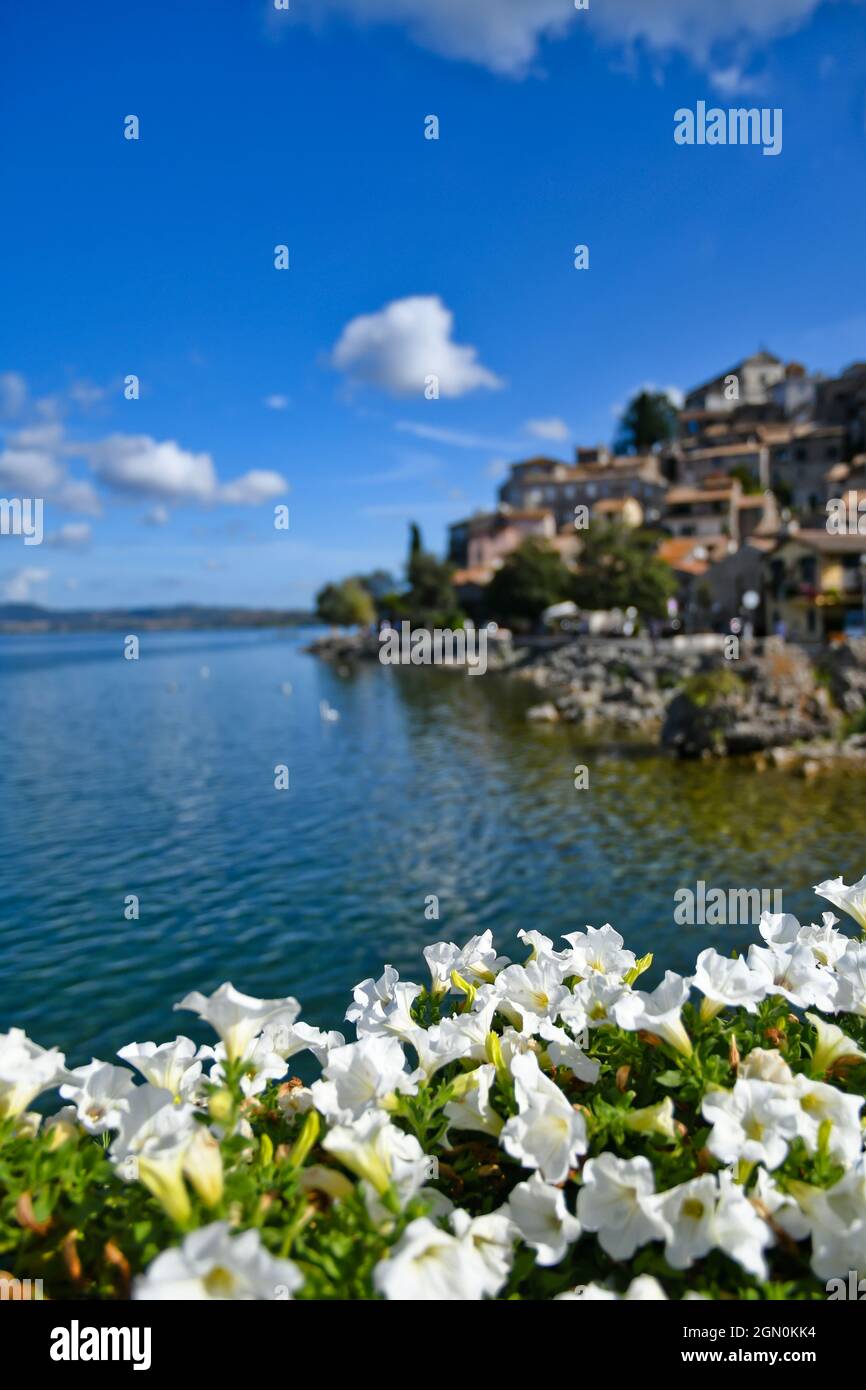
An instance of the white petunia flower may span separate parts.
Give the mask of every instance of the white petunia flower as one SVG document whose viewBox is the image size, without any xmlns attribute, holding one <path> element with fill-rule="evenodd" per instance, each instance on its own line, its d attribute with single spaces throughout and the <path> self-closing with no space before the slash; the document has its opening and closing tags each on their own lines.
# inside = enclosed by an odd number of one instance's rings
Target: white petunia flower
<svg viewBox="0 0 866 1390">
<path fill-rule="evenodd" d="M 490 1091 L 495 1079 L 495 1067 L 490 1064 L 484 1064 L 471 1071 L 457 1076 L 452 1084 L 453 1098 L 445 1105 L 444 1112 L 449 1122 L 449 1128 L 485 1133 L 495 1137 L 499 1135 L 505 1122 L 494 1109 L 490 1101 Z"/>
<path fill-rule="evenodd" d="M 564 939 L 569 945 L 569 951 L 564 954 L 563 964 L 565 976 L 578 976 L 584 979 L 594 974 L 602 974 L 617 982 L 637 964 L 635 954 L 625 949 L 622 936 L 606 923 L 599 930 L 587 925 L 584 932 L 577 932 L 565 935 Z"/>
<path fill-rule="evenodd" d="M 768 1273 L 764 1251 L 774 1243 L 774 1237 L 766 1223 L 728 1171 L 718 1173 L 719 1200 L 714 1219 L 714 1244 L 756 1279 L 767 1279 Z"/>
<path fill-rule="evenodd" d="M 490 1270 L 472 1241 L 442 1230 L 425 1216 L 411 1222 L 387 1257 L 376 1266 L 373 1277 L 375 1289 L 388 1300 L 405 1301 L 477 1301 L 482 1299 L 490 1286 Z"/>
<path fill-rule="evenodd" d="M 500 993 L 499 1009 L 526 1035 L 536 1035 L 542 1020 L 555 1021 L 564 1002 L 570 995 L 569 989 L 561 983 L 561 971 L 555 963 L 548 961 L 534 961 L 525 966 L 511 965 L 503 970 L 497 980 L 497 988 Z"/>
<path fill-rule="evenodd" d="M 399 974 L 393 966 L 387 965 L 378 981 L 368 978 L 353 988 L 353 1004 L 348 1007 L 345 1017 L 347 1021 L 357 1024 L 358 1020 L 374 1013 L 377 1008 L 393 1002 L 395 988 L 399 980 Z"/>
<path fill-rule="evenodd" d="M 495 1297 L 507 1281 L 513 1262 L 513 1249 L 515 1238 L 514 1227 L 506 1214 L 495 1212 L 472 1218 L 464 1210 L 456 1209 L 450 1215 L 451 1227 L 461 1240 L 470 1245 L 480 1257 L 487 1271 L 487 1278 L 482 1292 L 490 1297 Z"/>
<path fill-rule="evenodd" d="M 129 1094 L 134 1087 L 134 1076 L 129 1070 L 94 1059 L 88 1064 L 69 1072 L 70 1082 L 60 1087 L 60 1097 L 75 1104 L 78 1122 L 91 1134 L 96 1135 L 119 1127 L 121 1112 L 127 1110 Z"/>
<path fill-rule="evenodd" d="M 438 995 L 450 992 L 458 992 L 452 980 L 454 972 L 471 984 L 490 983 L 502 968 L 508 964 L 508 958 L 497 956 L 492 937 L 492 931 L 488 929 L 484 933 L 474 936 L 462 948 L 453 943 L 439 942 L 424 948 L 423 954 L 431 973 L 431 992 Z"/>
<path fill-rule="evenodd" d="M 515 1057 L 511 1064 L 519 1113 L 507 1120 L 499 1140 L 507 1152 L 527 1167 L 538 1169 L 546 1180 L 554 1183 L 564 1181 L 577 1156 L 586 1152 L 587 1144 L 585 1120 L 569 1103 L 557 1085 L 540 1071 L 537 1059 L 533 1054 Z"/>
<path fill-rule="evenodd" d="M 146 1085 L 132 1089 L 127 1109 L 119 1114 L 119 1129 L 109 1151 L 121 1176 L 130 1180 L 139 1179 L 162 1204 L 175 1221 L 185 1221 L 189 1214 L 189 1201 L 183 1181 L 183 1161 L 194 1134 L 193 1108 L 187 1104 L 176 1105 L 170 1091 Z"/>
<path fill-rule="evenodd" d="M 673 1268 L 686 1269 L 713 1249 L 720 1249 L 756 1277 L 767 1277 L 763 1249 L 773 1241 L 771 1233 L 741 1189 L 734 1184 L 728 1172 L 718 1176 L 709 1174 L 692 1179 L 664 1193 L 658 1199 L 657 1209 L 666 1227 L 666 1259 Z"/>
<path fill-rule="evenodd" d="M 818 1014 L 806 1013 L 805 1017 L 817 1031 L 817 1040 L 813 1055 L 811 1071 L 815 1075 L 824 1075 L 836 1064 L 843 1061 L 850 1063 L 866 1060 L 866 1055 L 854 1040 L 849 1037 L 837 1026 L 826 1022 Z"/>
<path fill-rule="evenodd" d="M 396 1037 L 367 1036 L 354 1043 L 330 1049 L 321 1080 L 312 1083 L 312 1091 L 316 1108 L 331 1120 L 340 1123 L 350 1123 L 371 1106 L 377 1106 L 399 1093 L 412 1095 L 417 1093 L 416 1075 L 411 1077 L 406 1068 L 406 1059 L 402 1045 Z"/>
<path fill-rule="evenodd" d="M 58 1085 L 66 1076 L 64 1055 L 56 1049 L 47 1050 L 30 1040 L 21 1028 L 12 1028 L 8 1033 L 0 1034 L 0 1119 L 17 1116 L 24 1112 L 37 1095 Z"/>
<path fill-rule="evenodd" d="M 656 1200 L 656 1209 L 666 1227 L 665 1257 L 673 1269 L 686 1269 L 709 1252 L 716 1244 L 713 1226 L 718 1196 L 718 1186 L 715 1174 L 706 1174 L 685 1182 L 661 1194 Z"/>
<path fill-rule="evenodd" d="M 781 1190 L 772 1176 L 762 1166 L 757 1171 L 755 1185 L 751 1195 L 754 1200 L 763 1205 L 774 1222 L 795 1241 L 799 1242 L 808 1236 L 810 1228 L 807 1220 L 793 1196 Z"/>
<path fill-rule="evenodd" d="M 421 987 L 411 982 L 400 982 L 391 967 L 387 967 L 386 973 L 377 983 L 370 980 L 357 987 L 354 993 L 355 1003 L 347 1010 L 346 1019 L 355 1024 L 356 1032 L 359 1039 L 365 1036 L 395 1036 L 404 1041 L 410 1041 L 418 1026 L 411 1014 L 412 1005 L 421 993 Z"/>
<path fill-rule="evenodd" d="M 823 926 L 811 924 L 800 929 L 797 939 L 799 943 L 808 946 L 819 965 L 832 968 L 844 953 L 851 940 L 847 935 L 837 930 L 835 926 L 839 919 L 829 912 L 824 912 L 822 916 Z"/>
<path fill-rule="evenodd" d="M 536 1251 L 536 1262 L 542 1266 L 554 1266 L 564 1258 L 568 1247 L 581 1236 L 580 1221 L 568 1211 L 562 1189 L 545 1182 L 538 1172 L 534 1172 L 527 1181 L 518 1184 L 512 1191 L 506 1205 L 502 1210 L 510 1219 L 522 1240 Z"/>
<path fill-rule="evenodd" d="M 741 1007 L 751 1014 L 757 1011 L 757 1005 L 766 997 L 766 974 L 752 971 L 743 958 L 732 959 L 724 957 L 712 948 L 707 948 L 698 955 L 694 977 L 689 982 L 704 995 L 700 1011 L 702 1020 L 707 1021 L 727 1007 L 734 1008 Z"/>
<path fill-rule="evenodd" d="M 293 1024 L 281 1023 L 267 1024 L 263 1031 L 263 1037 L 271 1050 L 277 1053 L 286 1061 L 303 1051 L 309 1050 L 320 1064 L 323 1066 L 332 1049 L 346 1045 L 344 1035 L 337 1031 L 324 1031 L 300 1021 Z"/>
<path fill-rule="evenodd" d="M 600 1244 L 607 1254 L 617 1260 L 630 1259 L 638 1248 L 652 1241 L 665 1238 L 665 1226 L 658 1215 L 654 1201 L 655 1186 L 652 1166 L 644 1156 L 623 1160 L 609 1151 L 586 1162 L 583 1171 L 583 1183 L 578 1196 L 577 1217 L 584 1230 L 596 1232 Z"/>
<path fill-rule="evenodd" d="M 866 1018 L 866 942 L 852 941 L 848 945 L 843 956 L 836 962 L 834 1008 L 826 1011 L 850 1013 L 862 1018 Z"/>
<path fill-rule="evenodd" d="M 563 967 L 566 953 L 557 951 L 551 938 L 536 930 L 519 929 L 517 935 L 529 948 L 531 953 L 525 964 L 535 960 L 545 960 Z"/>
<path fill-rule="evenodd" d="M 209 1023 L 222 1040 L 229 1061 L 233 1062 L 245 1054 L 250 1044 L 267 1023 L 294 1023 L 300 1012 L 300 1004 L 292 997 L 264 1000 L 241 993 L 230 983 L 224 983 L 209 997 L 195 990 L 174 1006 L 176 1010 L 190 1010 Z"/>
<path fill-rule="evenodd" d="M 369 1109 L 350 1125 L 339 1125 L 331 1129 L 322 1142 L 322 1147 L 336 1157 L 368 1186 L 372 1195 L 381 1198 L 392 1192 L 402 1206 L 417 1193 L 430 1175 L 430 1166 L 417 1139 L 401 1130 L 390 1121 L 386 1113 L 380 1110 Z"/>
<path fill-rule="evenodd" d="M 632 991 L 615 978 L 600 974 L 592 974 L 575 986 L 571 996 L 561 1007 L 560 1014 L 562 1019 L 574 1033 L 580 1033 L 586 1028 L 593 1029 L 604 1026 L 612 1026 L 615 1022 L 615 1009 L 620 1000 L 631 996 Z"/>
<path fill-rule="evenodd" d="M 706 1142 L 708 1150 L 725 1165 L 742 1161 L 748 1164 L 762 1163 L 771 1171 L 784 1161 L 790 1141 L 796 1136 L 797 1125 L 795 1109 L 785 1088 L 770 1082 L 738 1078 L 732 1090 L 712 1090 L 705 1095 L 702 1104 L 702 1114 L 713 1125 Z"/>
<path fill-rule="evenodd" d="M 849 1271 L 856 1271 L 858 1278 L 866 1277 L 866 1159 L 862 1158 L 830 1189 L 820 1189 L 801 1183 L 790 1183 L 791 1188 L 810 1227 L 812 1242 L 811 1267 L 818 1278 L 825 1281 L 837 1277 L 846 1278 Z"/>
<path fill-rule="evenodd" d="M 119 1050 L 117 1055 L 132 1066 L 153 1086 L 171 1091 L 177 1104 L 184 1101 L 194 1102 L 198 1097 L 202 1073 L 202 1059 L 212 1054 L 212 1049 L 198 1049 L 193 1041 L 185 1036 L 180 1036 L 171 1042 L 159 1045 L 151 1041 L 140 1043 L 132 1043 Z"/>
<path fill-rule="evenodd" d="M 567 1067 L 578 1078 L 592 1085 L 596 1082 L 600 1073 L 600 1064 L 595 1059 L 588 1057 L 564 1029 L 556 1026 L 548 1021 L 543 1021 L 538 1032 L 545 1043 L 545 1049 L 554 1065 Z"/>
<path fill-rule="evenodd" d="M 772 913 L 764 910 L 761 915 L 758 926 L 759 933 L 767 944 L 783 946 L 793 944 L 797 939 L 800 928 L 799 920 L 791 913 Z"/>
<path fill-rule="evenodd" d="M 808 1151 L 813 1154 L 818 1152 L 820 1134 L 824 1131 L 829 1154 L 846 1167 L 857 1161 L 862 1150 L 860 1112 L 864 1103 L 863 1097 L 843 1092 L 836 1087 L 799 1074 L 794 1079 L 791 1093 L 796 1099 L 793 1109 L 797 1133 L 803 1140 Z"/>
<path fill-rule="evenodd" d="M 747 959 L 750 969 L 765 976 L 766 994 L 782 996 L 797 1008 L 816 1007 L 828 1011 L 832 1010 L 836 987 L 833 975 L 818 964 L 811 949 L 802 943 L 797 942 L 792 945 L 774 945 L 765 948 L 751 945 Z"/>
<path fill-rule="evenodd" d="M 240 1059 L 241 1063 L 240 1086 L 247 1099 L 262 1093 L 270 1082 L 283 1079 L 288 1069 L 286 1062 L 280 1053 L 274 1050 L 269 1036 L 267 1032 L 251 1040 Z M 220 1085 L 224 1083 L 227 1054 L 224 1044 L 220 1043 L 212 1050 L 216 1063 L 209 1075 L 209 1082 Z"/>
<path fill-rule="evenodd" d="M 239 1235 L 230 1235 L 228 1223 L 220 1221 L 201 1228 L 186 1236 L 181 1246 L 161 1252 L 134 1282 L 131 1296 L 134 1300 L 217 1301 L 287 1300 L 301 1287 L 303 1279 L 296 1265 L 290 1261 L 275 1258 L 263 1247 L 258 1230 L 250 1229 Z"/>
<path fill-rule="evenodd" d="M 866 876 L 862 877 L 859 881 L 849 887 L 844 884 L 842 875 L 834 879 L 824 881 L 815 886 L 814 891 L 853 918 L 857 923 L 861 931 L 866 931 Z"/>
<path fill-rule="evenodd" d="M 630 1031 L 645 1030 L 661 1038 L 677 1051 L 688 1056 L 692 1050 L 692 1045 L 681 1019 L 681 1009 L 689 994 L 690 982 L 672 971 L 666 971 L 663 982 L 650 993 L 642 991 L 630 991 L 614 1004 L 612 1011 L 617 1025 Z"/>
<path fill-rule="evenodd" d="M 738 1080 L 760 1080 L 784 1085 L 793 1081 L 793 1074 L 788 1064 L 777 1049 L 769 1049 L 753 1048 L 741 1061 L 739 1069 Z"/>
</svg>

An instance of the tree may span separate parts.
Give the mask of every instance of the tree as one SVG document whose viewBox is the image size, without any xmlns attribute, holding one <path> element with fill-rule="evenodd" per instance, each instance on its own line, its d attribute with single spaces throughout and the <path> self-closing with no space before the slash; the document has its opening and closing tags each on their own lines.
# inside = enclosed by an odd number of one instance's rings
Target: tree
<svg viewBox="0 0 866 1390">
<path fill-rule="evenodd" d="M 490 617 L 509 626 L 526 627 L 536 623 L 545 608 L 569 598 L 573 577 L 556 550 L 537 538 L 528 536 L 496 572 L 486 590 L 485 598 Z"/>
<path fill-rule="evenodd" d="M 660 617 L 665 614 L 667 601 L 677 590 L 677 581 L 672 569 L 657 556 L 658 537 L 647 531 L 632 529 L 614 523 L 603 525 L 595 523 L 585 532 L 578 570 L 572 581 L 572 596 L 579 607 L 590 610 L 635 607 L 643 617 Z"/>
<path fill-rule="evenodd" d="M 369 593 L 355 579 L 348 579 L 337 585 L 331 583 L 324 586 L 316 596 L 316 614 L 325 622 L 332 626 L 369 626 L 374 620 L 376 615 L 374 603 Z"/>
<path fill-rule="evenodd" d="M 621 417 L 618 434 L 614 445 L 616 452 L 630 454 L 644 453 L 672 438 L 676 434 L 678 417 L 677 410 L 667 393 L 642 390 L 632 398 Z"/>
<path fill-rule="evenodd" d="M 410 529 L 410 545 L 407 567 L 408 592 L 403 596 L 403 606 L 409 620 L 417 627 L 449 627 L 462 622 L 452 581 L 453 568 L 449 563 L 441 561 L 434 555 L 424 550 L 420 529 L 413 523 Z"/>
</svg>

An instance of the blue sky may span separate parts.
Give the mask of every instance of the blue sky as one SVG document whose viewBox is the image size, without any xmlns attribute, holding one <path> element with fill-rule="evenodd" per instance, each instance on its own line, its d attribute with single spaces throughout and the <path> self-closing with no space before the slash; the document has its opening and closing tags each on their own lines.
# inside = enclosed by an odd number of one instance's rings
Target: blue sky
<svg viewBox="0 0 866 1390">
<path fill-rule="evenodd" d="M 46 541 L 39 547 L 0 537 L 0 596 L 66 607 L 188 602 L 302 606 L 325 579 L 381 564 L 400 569 L 410 517 L 439 548 L 448 522 L 492 500 L 505 462 L 541 451 L 568 458 L 575 443 L 611 439 L 618 407 L 642 384 L 686 388 L 761 346 L 829 373 L 866 354 L 866 5 L 845 0 L 591 0 L 588 12 L 562 0 L 294 0 L 286 13 L 261 0 L 151 0 L 146 4 L 45 2 L 3 10 L 0 39 L 6 58 L 0 92 L 5 212 L 0 229 L 4 279 L 0 356 L 0 496 L 44 496 Z M 674 110 L 700 101 L 783 109 L 783 152 L 773 159 L 753 147 L 680 147 L 673 142 Z M 573 269 L 574 244 L 590 246 L 590 270 Z M 290 531 L 274 530 L 274 505 L 289 504 Z M 423 398 L 427 373 L 440 375 L 440 399 Z M 140 400 L 124 400 L 124 378 L 140 377 Z M 275 245 L 289 246 L 290 269 L 274 269 Z M 138 115 L 140 139 L 124 139 L 124 117 Z M 439 117 L 440 140 L 424 139 L 425 116 Z"/>
</svg>

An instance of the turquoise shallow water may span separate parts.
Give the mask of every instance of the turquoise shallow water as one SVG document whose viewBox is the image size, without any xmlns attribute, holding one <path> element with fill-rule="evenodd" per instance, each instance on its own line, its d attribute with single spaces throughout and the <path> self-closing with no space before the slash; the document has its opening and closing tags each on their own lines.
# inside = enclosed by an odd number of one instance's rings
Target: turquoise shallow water
<svg viewBox="0 0 866 1390">
<path fill-rule="evenodd" d="M 658 964 L 686 970 L 705 944 L 728 950 L 753 938 L 749 927 L 680 927 L 673 924 L 674 892 L 701 879 L 716 887 L 782 888 L 785 908 L 811 919 L 819 907 L 810 885 L 842 871 L 849 880 L 865 871 L 866 779 L 845 772 L 811 784 L 776 773 L 755 774 L 732 764 L 683 766 L 638 750 L 582 741 L 576 729 L 531 728 L 523 718 L 532 695 L 517 682 L 371 665 L 345 676 L 300 651 L 310 633 L 144 634 L 140 662 L 123 661 L 118 634 L 0 638 L 0 717 L 4 734 L 0 778 L 0 1030 L 16 1022 L 42 1043 L 57 1043 L 77 1063 L 135 1040 L 200 1033 L 192 1016 L 172 1014 L 172 1003 L 193 987 L 208 991 L 227 978 L 254 995 L 297 994 L 310 1021 L 338 1026 L 353 983 L 390 962 L 415 979 L 425 978 L 419 952 L 431 940 L 493 928 L 501 949 L 512 952 L 518 927 L 537 927 L 553 935 L 610 919 L 636 951 L 654 950 Z M 589 767 L 590 789 L 575 791 L 572 770 L 578 761 Z M 290 767 L 290 791 L 274 790 L 275 764 Z M 140 921 L 124 920 L 124 897 L 140 897 Z M 424 920 L 425 897 L 439 896 L 440 922 Z M 320 699 L 341 712 L 338 723 L 321 722 Z"/>
</svg>

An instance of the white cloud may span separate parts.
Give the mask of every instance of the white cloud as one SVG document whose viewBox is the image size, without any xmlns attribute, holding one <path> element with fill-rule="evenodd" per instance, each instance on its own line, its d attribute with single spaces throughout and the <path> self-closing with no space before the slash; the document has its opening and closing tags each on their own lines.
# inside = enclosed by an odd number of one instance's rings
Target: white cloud
<svg viewBox="0 0 866 1390">
<path fill-rule="evenodd" d="M 736 42 L 745 52 L 804 25 L 825 0 L 686 0 L 592 0 L 589 10 L 578 14 L 572 0 L 296 0 L 299 17 L 317 18 L 326 10 L 361 21 L 401 24 L 416 43 L 445 57 L 474 62 L 502 75 L 521 77 L 532 69 L 541 41 L 580 32 L 583 26 L 607 43 L 627 49 L 641 43 L 658 56 L 681 51 L 702 69 L 709 66 L 714 49 Z"/>
<path fill-rule="evenodd" d="M 569 438 L 570 430 L 564 421 L 556 417 L 537 419 L 527 421 L 523 428 L 525 432 L 537 438 L 549 441 L 563 441 Z"/>
<path fill-rule="evenodd" d="M 18 372 L 11 371 L 0 373 L 0 418 L 15 418 L 21 413 L 26 402 L 28 393 L 25 378 Z"/>
<path fill-rule="evenodd" d="M 24 567 L 8 573 L 0 581 L 0 598 L 8 602 L 27 602 L 31 597 L 31 591 L 34 586 L 45 583 L 50 577 L 50 571 L 41 568 L 31 567 Z"/>
<path fill-rule="evenodd" d="M 265 398 L 264 403 L 269 409 L 280 411 L 287 409 L 290 403 L 289 396 L 277 393 L 269 395 Z"/>
<path fill-rule="evenodd" d="M 278 473 L 266 470 L 252 470 L 218 489 L 218 499 L 224 503 L 238 505 L 255 505 L 285 494 L 289 489 L 285 479 Z"/>
<path fill-rule="evenodd" d="M 72 478 L 63 456 L 69 449 L 64 440 L 62 428 L 58 423 L 45 423 L 24 428 L 9 436 L 6 445 L 0 453 L 0 491 L 8 495 L 39 497 L 57 504 L 63 510 L 76 514 L 100 515 L 99 498 L 89 482 Z"/>
<path fill-rule="evenodd" d="M 326 9 L 363 21 L 405 24 L 412 39 L 422 46 L 445 57 L 477 63 L 503 75 L 520 76 L 528 70 L 536 56 L 541 38 L 564 33 L 576 16 L 573 0 L 301 0 L 298 10 L 317 17 Z"/>
<path fill-rule="evenodd" d="M 93 472 L 106 485 L 118 491 L 176 501 L 211 502 L 217 489 L 217 479 L 211 455 L 204 453 L 196 454 L 184 449 L 173 441 L 158 442 L 148 436 L 129 436 L 116 434 L 86 449 Z"/>
<path fill-rule="evenodd" d="M 588 11 L 592 28 L 613 44 L 629 46 L 640 41 L 656 53 L 682 52 L 701 68 L 707 66 L 717 46 L 736 42 L 751 48 L 802 27 L 822 4 L 822 0 L 727 0 L 723 4 L 702 0 L 605 0 Z"/>
<path fill-rule="evenodd" d="M 375 386 L 398 396 L 423 396 L 428 376 L 437 376 L 442 397 L 459 397 L 481 388 L 496 388 L 502 385 L 499 379 L 477 360 L 477 349 L 455 343 L 452 338 L 454 316 L 438 296 L 414 296 L 391 302 L 378 312 L 357 317 L 347 324 L 331 356 L 332 365 L 345 373 L 351 381 Z"/>
<path fill-rule="evenodd" d="M 77 550 L 86 548 L 90 544 L 92 537 L 92 528 L 88 522 L 71 522 L 63 525 L 56 531 L 46 536 L 46 544 L 56 548 Z"/>
<path fill-rule="evenodd" d="M 103 400 L 106 394 L 105 390 L 87 381 L 75 381 L 70 388 L 68 394 L 71 401 L 85 410 Z"/>
<path fill-rule="evenodd" d="M 193 453 L 171 440 L 159 442 L 148 436 L 115 435 L 87 447 L 86 452 L 94 473 L 107 486 L 121 493 L 156 499 L 163 502 L 212 504 L 222 502 L 232 505 L 253 505 L 286 492 L 289 486 L 278 473 L 262 470 L 253 470 L 225 484 L 219 484 L 211 455 L 207 453 Z"/>
<path fill-rule="evenodd" d="M 510 453 L 519 452 L 521 447 L 519 443 L 498 440 L 472 433 L 452 430 L 445 428 L 404 421 L 398 421 L 394 427 L 398 430 L 426 440 L 454 447 L 482 450 L 503 450 Z"/>
<path fill-rule="evenodd" d="M 760 91 L 762 86 L 759 80 L 745 74 L 741 66 L 737 63 L 732 63 L 726 67 L 711 69 L 709 73 L 710 80 L 714 88 L 725 97 L 732 97 L 739 94 L 743 96 Z"/>
</svg>

